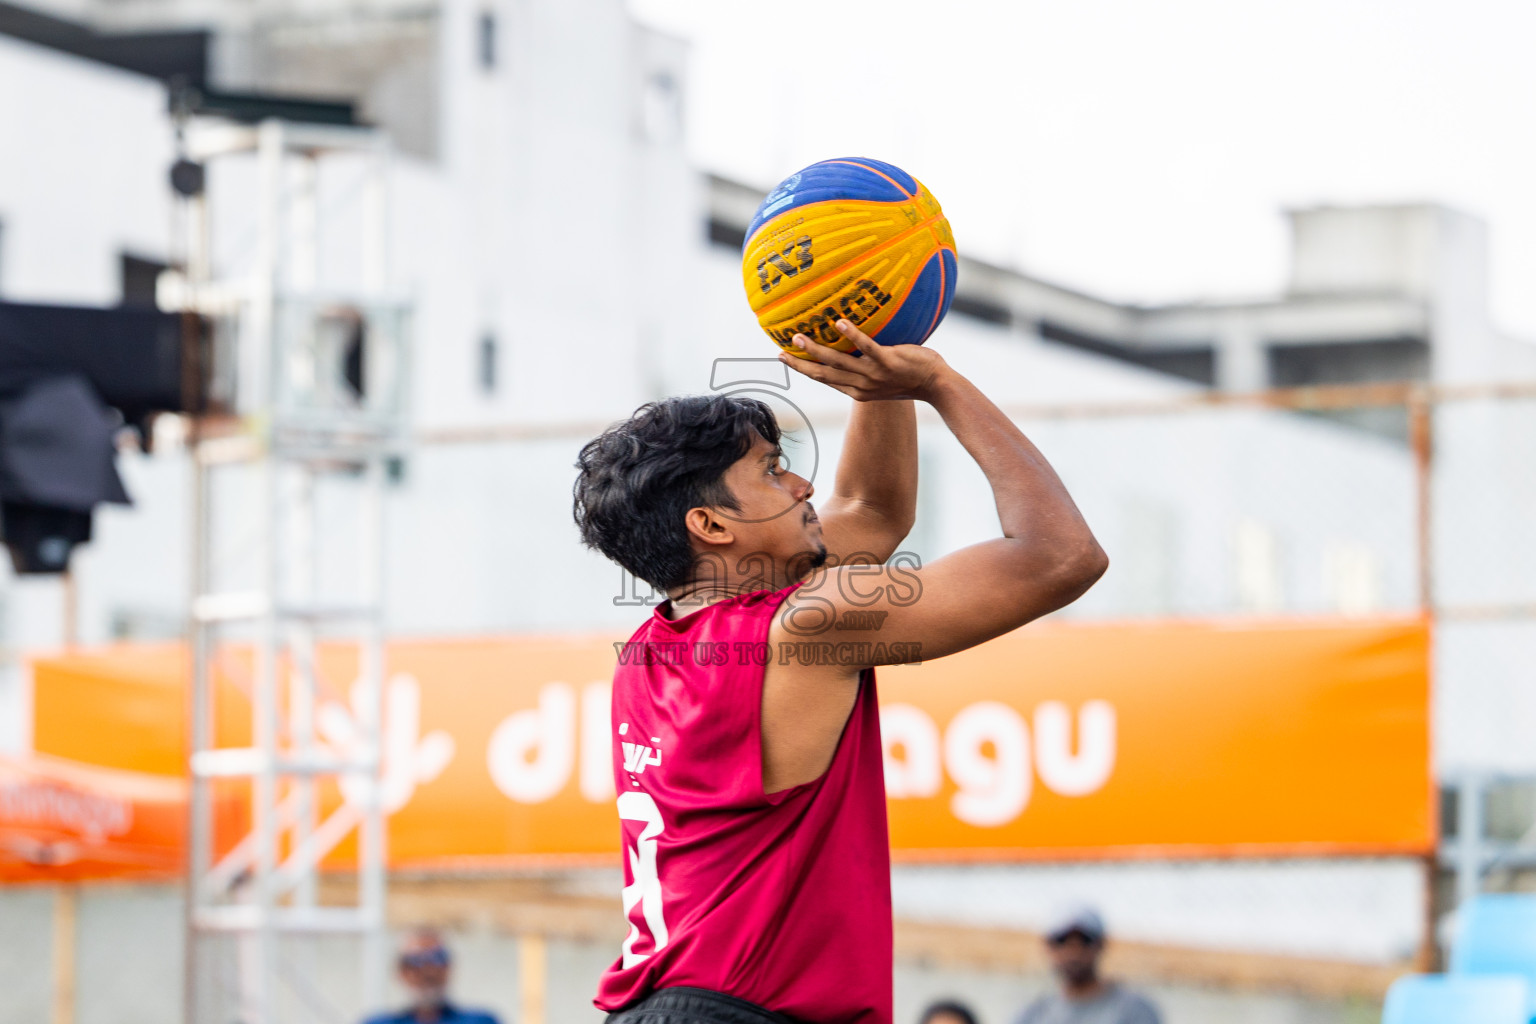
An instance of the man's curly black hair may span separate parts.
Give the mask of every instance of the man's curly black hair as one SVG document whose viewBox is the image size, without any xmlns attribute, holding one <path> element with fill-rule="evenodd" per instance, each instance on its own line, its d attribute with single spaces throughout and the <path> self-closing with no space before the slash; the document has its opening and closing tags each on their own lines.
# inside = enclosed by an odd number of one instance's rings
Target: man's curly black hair
<svg viewBox="0 0 1536 1024">
<path fill-rule="evenodd" d="M 664 593 L 687 582 L 695 559 L 684 522 L 687 510 L 697 507 L 716 507 L 739 511 L 739 505 L 722 480 L 730 466 L 749 452 L 759 437 L 774 445 L 780 442 L 780 429 L 769 407 L 759 400 L 729 395 L 680 396 L 642 405 L 628 421 L 613 426 L 583 447 L 576 463 L 579 472 L 573 491 L 574 517 L 584 542 Z"/>
</svg>

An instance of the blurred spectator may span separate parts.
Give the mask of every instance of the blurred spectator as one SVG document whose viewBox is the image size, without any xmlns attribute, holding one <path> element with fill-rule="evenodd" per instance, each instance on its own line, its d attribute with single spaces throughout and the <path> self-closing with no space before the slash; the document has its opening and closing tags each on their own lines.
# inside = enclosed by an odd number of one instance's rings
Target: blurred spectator
<svg viewBox="0 0 1536 1024">
<path fill-rule="evenodd" d="M 450 1002 L 447 997 L 451 965 L 451 958 L 438 929 L 422 926 L 412 931 L 402 946 L 398 963 L 400 978 L 412 997 L 410 1004 L 399 1012 L 382 1014 L 369 1018 L 366 1024 L 500 1024 L 495 1016 L 487 1012 L 462 1008 Z"/>
<path fill-rule="evenodd" d="M 1041 996 L 1023 1012 L 1015 1024 L 1160 1024 L 1160 1016 L 1154 1005 L 1144 997 L 1114 982 L 1102 979 L 1099 973 L 1099 961 L 1104 949 L 1106 933 L 1101 916 L 1091 907 L 1079 906 L 1060 913 L 1044 934 L 1052 967 L 1060 982 L 1060 992 Z"/>
<path fill-rule="evenodd" d="M 931 1004 L 923 1013 L 918 1024 L 978 1024 L 977 1018 L 969 1008 L 960 1002 L 951 1000 L 944 1000 Z"/>
</svg>

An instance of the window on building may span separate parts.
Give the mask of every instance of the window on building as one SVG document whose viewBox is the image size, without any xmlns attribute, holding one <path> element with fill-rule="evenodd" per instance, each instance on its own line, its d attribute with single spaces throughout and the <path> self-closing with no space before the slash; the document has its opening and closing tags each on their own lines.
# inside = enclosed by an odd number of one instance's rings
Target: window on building
<svg viewBox="0 0 1536 1024">
<path fill-rule="evenodd" d="M 1169 615 L 1175 611 L 1178 585 L 1180 526 L 1177 510 L 1164 501 L 1152 496 L 1132 496 L 1123 500 L 1124 525 L 1122 537 L 1123 550 L 1117 550 L 1119 561 L 1118 573 L 1124 610 L 1136 615 Z"/>
<path fill-rule="evenodd" d="M 1380 381 L 1417 381 L 1428 379 L 1430 367 L 1429 342 L 1420 336 L 1367 340 L 1348 340 L 1300 343 L 1275 342 L 1267 347 L 1266 355 L 1270 380 L 1274 387 L 1297 387 L 1319 385 L 1364 383 Z"/>
<path fill-rule="evenodd" d="M 1439 791 L 1439 813 L 1442 838 L 1460 839 L 1462 801 L 1471 799 L 1475 802 L 1472 817 L 1477 825 L 1478 840 L 1520 844 L 1526 841 L 1536 827 L 1536 779 L 1531 776 L 1497 779 L 1462 776 L 1445 780 Z"/>
<path fill-rule="evenodd" d="M 1381 605 L 1381 573 L 1379 560 L 1370 548 L 1357 542 L 1335 541 L 1325 545 L 1323 556 L 1324 580 L 1329 602 L 1333 609 L 1344 615 L 1365 615 L 1377 610 Z"/>
<path fill-rule="evenodd" d="M 1453 785 L 1442 785 L 1439 790 L 1439 816 L 1441 837 L 1448 839 L 1456 838 L 1458 834 L 1460 799 L 1459 790 Z"/>
<path fill-rule="evenodd" d="M 707 221 L 706 230 L 707 238 L 710 244 L 740 251 L 745 243 L 746 234 L 743 226 L 727 222 L 718 218 L 712 217 Z"/>
<path fill-rule="evenodd" d="M 353 397 L 359 401 L 366 399 L 367 365 L 367 324 L 365 318 L 355 311 L 349 310 L 350 315 L 341 318 L 341 325 L 344 335 L 341 345 L 343 378 Z"/>
<path fill-rule="evenodd" d="M 493 11 L 481 11 L 477 20 L 477 47 L 479 63 L 482 69 L 489 70 L 496 68 L 497 58 L 497 18 Z"/>
<path fill-rule="evenodd" d="M 1267 613 L 1281 610 L 1285 604 L 1285 595 L 1281 544 L 1274 531 L 1267 525 L 1256 520 L 1246 518 L 1238 523 L 1236 538 L 1236 564 L 1238 605 L 1245 611 Z"/>
<path fill-rule="evenodd" d="M 164 609 L 133 606 L 119 606 L 110 610 L 109 631 L 112 639 L 122 641 L 156 641 L 178 639 L 185 636 L 186 616 Z"/>
<path fill-rule="evenodd" d="M 1536 824 L 1536 779 L 1527 778 L 1493 780 L 1487 786 L 1484 811 L 1485 833 L 1490 839 L 1510 843 L 1527 842 Z"/>
<path fill-rule="evenodd" d="M 962 316 L 967 316 L 984 322 L 1005 326 L 1011 325 L 1013 320 L 1012 313 L 1006 306 L 984 299 L 962 294 L 955 294 L 950 308 L 952 313 Z"/>
<path fill-rule="evenodd" d="M 678 81 L 667 71 L 657 71 L 646 79 L 642 89 L 640 114 L 643 133 L 647 140 L 654 143 L 676 142 L 680 139 L 682 118 L 681 93 Z"/>
<path fill-rule="evenodd" d="M 1151 349 L 1130 344 L 1120 340 L 1095 336 L 1049 320 L 1041 320 L 1037 326 L 1039 336 L 1043 339 L 1113 358 L 1213 387 L 1215 380 L 1215 350 L 1208 343 L 1193 341 L 1188 344 Z"/>
<path fill-rule="evenodd" d="M 1430 371 L 1429 341 L 1419 336 L 1373 340 L 1294 343 L 1277 342 L 1268 346 L 1266 354 L 1270 384 L 1276 387 L 1297 387 L 1338 384 L 1355 384 L 1382 381 L 1418 381 L 1427 379 Z M 1408 412 L 1403 406 L 1323 410 L 1306 414 L 1367 431 L 1406 445 L 1409 439 Z"/>
<path fill-rule="evenodd" d="M 495 394 L 498 382 L 498 342 L 493 334 L 488 333 L 481 337 L 478 349 L 477 366 L 477 379 L 481 392 L 486 395 Z"/>
</svg>

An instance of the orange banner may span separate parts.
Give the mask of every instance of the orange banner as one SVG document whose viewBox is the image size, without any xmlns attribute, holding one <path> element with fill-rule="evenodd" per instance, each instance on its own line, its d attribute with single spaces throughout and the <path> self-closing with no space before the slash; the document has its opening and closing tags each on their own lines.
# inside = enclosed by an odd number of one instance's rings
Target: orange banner
<svg viewBox="0 0 1536 1024">
<path fill-rule="evenodd" d="M 1348 623 L 1036 625 L 949 659 L 879 672 L 892 838 L 897 856 L 913 859 L 1047 859 L 1417 853 L 1431 850 L 1437 823 L 1429 765 L 1428 633 L 1418 621 Z M 617 849 L 607 707 L 615 636 L 395 642 L 390 645 L 386 691 L 385 786 L 391 862 L 398 866 L 474 866 L 553 858 L 612 858 Z M 34 662 L 37 750 L 124 768 L 168 772 L 184 764 L 185 657 L 177 649 L 121 647 Z M 346 648 L 324 648 L 318 662 L 324 699 L 316 721 L 322 742 L 340 752 L 352 741 L 354 656 Z M 248 652 L 228 651 L 222 659 L 217 733 L 225 746 L 249 743 Z M 346 805 L 348 793 L 332 786 L 327 810 Z"/>
<path fill-rule="evenodd" d="M 978 856 L 1070 859 L 1086 857 L 1420 853 L 1433 849 L 1436 805 L 1429 756 L 1428 630 L 1417 622 L 1376 624 L 1231 626 L 1172 624 L 1029 628 L 952 658 L 881 673 L 881 688 L 893 846 L 913 857 L 946 858 L 963 851 Z"/>
<path fill-rule="evenodd" d="M 187 788 L 180 778 L 120 771 L 45 757 L 24 758 L 0 758 L 0 882 L 35 881 L 72 881 L 86 878 L 169 877 L 181 871 Z"/>
</svg>

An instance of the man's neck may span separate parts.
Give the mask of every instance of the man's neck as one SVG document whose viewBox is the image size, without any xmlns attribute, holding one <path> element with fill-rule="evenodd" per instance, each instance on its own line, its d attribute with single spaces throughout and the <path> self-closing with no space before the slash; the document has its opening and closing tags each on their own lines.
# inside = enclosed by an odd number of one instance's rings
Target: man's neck
<svg viewBox="0 0 1536 1024">
<path fill-rule="evenodd" d="M 690 591 L 685 587 L 669 593 L 664 613 L 668 619 L 677 619 L 707 606 L 734 598 L 736 594 L 714 591 Z"/>
<path fill-rule="evenodd" d="M 412 1017 L 418 1024 L 438 1024 L 447 1014 L 447 1004 L 446 999 L 440 998 L 436 1000 L 417 1004 L 413 1010 Z"/>
<path fill-rule="evenodd" d="M 734 599 L 743 595 L 766 589 L 773 590 L 782 589 L 788 583 L 770 582 L 758 578 L 739 586 L 724 585 L 716 583 L 701 584 L 686 584 L 668 593 L 668 604 L 663 613 L 667 618 L 675 620 L 707 606 Z"/>
<path fill-rule="evenodd" d="M 1081 984 L 1068 984 L 1064 986 L 1064 994 L 1067 999 L 1075 1002 L 1090 1001 L 1099 997 L 1108 991 L 1108 985 L 1101 979 L 1097 977 Z"/>
</svg>

